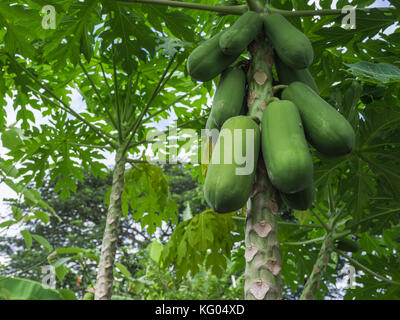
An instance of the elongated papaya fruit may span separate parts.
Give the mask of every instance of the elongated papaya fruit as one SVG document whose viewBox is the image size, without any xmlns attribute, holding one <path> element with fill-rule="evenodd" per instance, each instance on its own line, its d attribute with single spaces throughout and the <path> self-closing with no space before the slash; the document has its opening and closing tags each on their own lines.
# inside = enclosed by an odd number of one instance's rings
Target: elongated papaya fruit
<svg viewBox="0 0 400 320">
<path fill-rule="evenodd" d="M 260 14 L 254 11 L 247 11 L 238 18 L 233 25 L 224 32 L 220 38 L 219 43 L 221 49 L 224 54 L 233 55 L 238 55 L 242 53 L 247 47 L 256 37 L 258 35 L 262 28 L 263 23 Z"/>
<path fill-rule="evenodd" d="M 361 248 L 358 242 L 355 241 L 347 238 L 346 238 L 339 240 L 337 243 L 337 247 L 340 251 L 341 250 L 348 252 L 358 252 Z"/>
<path fill-rule="evenodd" d="M 216 124 L 214 118 L 213 118 L 211 113 L 210 112 L 209 118 L 207 120 L 206 124 L 205 129 L 211 130 L 212 129 L 219 129 Z"/>
<path fill-rule="evenodd" d="M 355 133 L 349 122 L 334 108 L 317 94 L 308 86 L 301 82 L 293 82 L 282 92 L 282 98 L 292 101 L 299 109 L 307 139 L 317 150 L 326 155 L 343 155 L 349 153 L 354 148 L 355 140 Z"/>
<path fill-rule="evenodd" d="M 200 44 L 197 48 L 192 51 L 188 58 L 187 63 L 187 70 L 190 76 L 199 81 L 205 82 L 211 80 L 217 76 L 225 69 L 229 66 L 237 59 L 240 54 L 236 55 L 225 55 L 221 50 L 219 44 L 219 40 L 224 31 L 222 31 L 209 39 Z"/>
<path fill-rule="evenodd" d="M 311 205 L 314 199 L 314 186 L 312 183 L 311 185 L 305 188 L 305 189 L 295 193 L 290 194 L 286 193 L 280 192 L 281 197 L 286 204 L 290 207 L 296 210 L 307 210 Z"/>
<path fill-rule="evenodd" d="M 225 121 L 233 116 L 237 116 L 240 114 L 243 104 L 245 93 L 246 76 L 242 69 L 237 67 L 224 70 L 220 77 L 213 99 L 210 117 L 217 128 L 221 128 Z"/>
<path fill-rule="evenodd" d="M 204 185 L 204 194 L 208 205 L 215 211 L 221 213 L 231 212 L 242 208 L 246 203 L 251 193 L 254 180 L 259 152 L 260 138 L 260 133 L 258 125 L 250 118 L 245 116 L 238 116 L 228 119 L 223 125 L 217 142 L 213 150 Z"/>
<path fill-rule="evenodd" d="M 205 177 L 208 169 L 208 165 L 210 161 L 212 153 L 213 147 L 212 140 L 208 139 L 206 139 L 206 140 L 202 145 L 201 162 L 201 166 L 202 176 Z"/>
<path fill-rule="evenodd" d="M 286 65 L 294 69 L 304 69 L 310 66 L 314 57 L 313 49 L 311 43 L 307 37 L 280 14 L 271 14 L 263 17 L 264 30 L 265 34 L 272 44 L 277 54 Z"/>
<path fill-rule="evenodd" d="M 296 106 L 290 101 L 285 100 L 273 101 L 268 105 L 263 113 L 262 120 L 262 151 L 269 178 L 274 186 L 281 191 L 285 193 L 294 193 L 302 190 L 312 184 L 313 172 L 313 165 L 307 142 L 305 138 L 299 113 Z"/>
<path fill-rule="evenodd" d="M 319 92 L 317 85 L 311 74 L 307 68 L 303 69 L 294 69 L 288 66 L 280 60 L 278 56 L 275 56 L 275 65 L 280 84 L 288 85 L 293 82 L 298 81 L 305 83 L 317 93 Z"/>
</svg>

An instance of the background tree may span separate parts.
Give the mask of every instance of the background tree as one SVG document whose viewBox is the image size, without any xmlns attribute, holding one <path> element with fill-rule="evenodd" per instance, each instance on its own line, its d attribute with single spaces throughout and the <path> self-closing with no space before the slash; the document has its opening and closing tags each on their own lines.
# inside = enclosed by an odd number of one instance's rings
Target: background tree
<svg viewBox="0 0 400 320">
<path fill-rule="evenodd" d="M 68 199 L 62 199 L 55 189 L 56 181 L 47 181 L 40 189 L 42 200 L 47 202 L 54 210 L 57 216 L 47 216 L 44 212 L 26 223 L 26 229 L 32 234 L 45 238 L 57 252 L 57 249 L 79 248 L 83 255 L 67 260 L 62 255 L 60 260 L 48 260 L 49 251 L 37 242 L 33 242 L 30 248 L 26 248 L 25 239 L 12 236 L 1 236 L 0 241 L 0 252 L 11 260 L 5 265 L 1 267 L 1 275 L 18 276 L 38 281 L 43 277 L 41 267 L 50 263 L 57 265 L 56 272 L 58 278 L 57 288 L 71 289 L 81 297 L 88 288 L 93 287 L 96 276 L 96 268 L 105 222 L 107 207 L 105 201 L 105 196 L 111 187 L 111 171 L 105 178 L 96 177 L 86 174 L 83 182 L 77 184 L 77 189 Z M 146 254 L 146 249 L 154 239 L 138 223 L 132 223 L 131 219 L 122 217 L 121 222 L 121 230 L 118 246 L 120 252 L 118 260 L 135 276 L 139 269 L 145 267 L 145 263 L 141 261 Z M 193 202 L 189 208 L 204 207 L 204 197 L 195 191 L 200 187 L 198 183 L 182 165 L 164 167 L 164 172 L 168 175 L 171 197 L 177 201 L 180 217 L 187 206 L 191 198 Z M 20 211 L 22 215 L 28 215 L 32 209 L 29 204 L 10 199 L 8 203 L 13 212 Z M 167 241 L 175 225 L 165 225 L 155 233 L 162 243 Z M 122 289 L 113 288 L 116 295 L 121 294 Z M 155 264 L 149 257 L 143 261 Z M 158 269 L 160 274 L 165 272 Z"/>
</svg>

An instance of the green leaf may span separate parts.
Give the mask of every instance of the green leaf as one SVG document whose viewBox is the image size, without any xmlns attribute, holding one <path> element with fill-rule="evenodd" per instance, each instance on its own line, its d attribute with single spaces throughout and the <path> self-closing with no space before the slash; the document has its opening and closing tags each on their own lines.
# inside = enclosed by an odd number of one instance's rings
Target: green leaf
<svg viewBox="0 0 400 320">
<path fill-rule="evenodd" d="M 13 220 L 7 220 L 9 221 L 5 221 L 1 223 L 0 224 L 0 228 L 3 228 L 8 227 L 12 225 L 17 223 L 17 221 Z"/>
<path fill-rule="evenodd" d="M 66 275 L 69 273 L 70 269 L 64 265 L 60 265 L 56 267 L 55 266 L 55 270 L 56 276 L 59 281 L 63 281 Z"/>
<path fill-rule="evenodd" d="M 68 289 L 58 289 L 58 291 L 63 300 L 78 300 L 75 294 L 72 290 Z"/>
<path fill-rule="evenodd" d="M 33 239 L 34 239 L 47 250 L 50 252 L 53 251 L 53 248 L 47 240 L 43 237 L 39 235 L 35 234 L 32 235 Z"/>
<path fill-rule="evenodd" d="M 28 249 L 30 249 L 32 244 L 32 237 L 31 233 L 27 230 L 21 230 L 21 232 L 20 232 L 24 239 L 26 245 Z"/>
<path fill-rule="evenodd" d="M 175 269 L 178 273 L 178 278 L 184 275 L 189 271 L 195 274 L 198 270 L 198 265 L 205 262 L 207 267 L 216 275 L 220 275 L 226 266 L 226 260 L 223 256 L 230 256 L 233 241 L 231 233 L 236 227 L 232 219 L 232 214 L 226 214 L 222 215 L 216 213 L 211 210 L 207 210 L 196 215 L 191 219 L 180 223 L 163 249 L 161 255 L 160 262 L 163 267 L 167 267 L 173 264 Z"/>
<path fill-rule="evenodd" d="M 386 63 L 373 63 L 365 61 L 361 61 L 353 64 L 349 64 L 345 63 L 345 65 L 349 67 L 348 72 L 356 76 L 362 77 L 371 82 L 378 83 L 383 83 L 387 84 L 387 83 L 400 81 L 400 69 L 393 65 Z"/>
<path fill-rule="evenodd" d="M 6 149 L 13 150 L 19 148 L 23 143 L 22 139 L 21 139 L 19 130 L 15 128 L 2 132 L 1 137 L 3 147 L 8 148 Z"/>
<path fill-rule="evenodd" d="M 0 276 L 0 297 L 7 300 L 61 300 L 61 296 L 57 290 L 49 289 L 45 289 L 41 283 L 26 279 L 20 278 L 9 278 Z"/>
<path fill-rule="evenodd" d="M 74 254 L 81 253 L 85 252 L 85 249 L 80 248 L 76 247 L 69 247 L 65 248 L 56 248 L 56 250 L 55 250 L 58 255 L 70 254 Z"/>
<path fill-rule="evenodd" d="M 22 218 L 23 214 L 21 209 L 15 206 L 12 206 L 12 211 L 13 217 L 16 221 L 20 221 Z"/>
<path fill-rule="evenodd" d="M 118 269 L 124 276 L 126 278 L 131 278 L 132 276 L 130 272 L 126 267 L 126 266 L 121 263 L 117 262 L 116 261 L 115 265 Z"/>
<path fill-rule="evenodd" d="M 161 254 L 163 249 L 162 243 L 157 239 L 156 239 L 149 245 L 150 253 L 150 257 L 157 263 L 159 263 Z"/>
</svg>

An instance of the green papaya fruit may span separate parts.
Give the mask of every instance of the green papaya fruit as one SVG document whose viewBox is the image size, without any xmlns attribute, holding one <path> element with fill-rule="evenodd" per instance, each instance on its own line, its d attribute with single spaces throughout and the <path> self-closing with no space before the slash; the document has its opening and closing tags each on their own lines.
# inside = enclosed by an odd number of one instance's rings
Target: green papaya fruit
<svg viewBox="0 0 400 320">
<path fill-rule="evenodd" d="M 338 240 L 337 244 L 337 248 L 340 250 L 348 252 L 352 252 L 354 253 L 360 251 L 361 248 L 358 242 L 355 241 L 347 238 L 342 238 L 344 239 Z"/>
<path fill-rule="evenodd" d="M 286 193 L 280 192 L 281 197 L 286 204 L 293 209 L 298 210 L 307 210 L 311 205 L 314 199 L 314 186 L 312 183 L 311 185 L 305 188 L 305 189 L 295 193 Z"/>
<path fill-rule="evenodd" d="M 248 111 L 247 100 L 247 95 L 245 95 L 242 105 L 239 115 L 247 115 L 247 114 L 249 110 Z"/>
<path fill-rule="evenodd" d="M 205 129 L 211 130 L 212 129 L 219 129 L 213 117 L 212 116 L 211 112 L 207 120 L 206 124 Z"/>
<path fill-rule="evenodd" d="M 355 80 L 353 80 L 349 88 L 345 91 L 344 95 L 343 104 L 349 109 L 355 105 L 357 105 L 362 93 L 362 87 L 359 81 Z"/>
<path fill-rule="evenodd" d="M 262 132 L 262 151 L 269 178 L 274 186 L 279 190 L 285 193 L 294 193 L 302 190 L 312 184 L 313 172 L 313 165 L 312 160 L 304 133 L 299 113 L 296 106 L 290 101 L 284 100 L 280 100 L 269 103 L 263 113 L 261 124 Z"/>
<path fill-rule="evenodd" d="M 351 152 L 355 144 L 355 134 L 353 129 L 349 122 L 334 108 L 317 94 L 307 85 L 301 82 L 293 82 L 282 92 L 282 98 L 292 101 L 299 109 L 307 139 L 317 150 L 326 155 L 343 155 Z"/>
<path fill-rule="evenodd" d="M 234 67 L 236 68 L 229 68 L 223 71 L 221 75 L 214 95 L 209 119 L 211 118 L 210 123 L 212 120 L 214 127 L 221 128 L 225 121 L 230 118 L 239 115 L 242 108 L 245 95 L 246 76 L 242 69 Z M 211 123 L 209 127 L 212 127 Z"/>
<path fill-rule="evenodd" d="M 187 63 L 187 70 L 190 76 L 196 80 L 204 82 L 208 81 L 216 77 L 224 70 L 232 64 L 240 55 L 225 55 L 221 50 L 219 44 L 219 40 L 224 31 L 221 32 L 200 44 L 197 48 L 192 51 L 188 58 Z"/>
<path fill-rule="evenodd" d="M 238 116 L 228 119 L 222 126 L 221 131 L 216 144 L 213 150 L 210 163 L 208 167 L 204 187 L 204 193 L 207 204 L 215 211 L 221 213 L 231 212 L 242 208 L 246 203 L 251 194 L 259 154 L 260 138 L 260 131 L 258 126 L 251 118 L 244 116 Z"/>
<path fill-rule="evenodd" d="M 279 58 L 288 66 L 294 69 L 304 69 L 310 66 L 314 57 L 314 52 L 310 40 L 299 30 L 290 23 L 286 18 L 279 14 L 271 14 L 263 17 L 264 31 L 266 36 L 272 44 Z"/>
<path fill-rule="evenodd" d="M 293 82 L 298 81 L 302 82 L 306 84 L 312 88 L 317 94 L 319 91 L 316 83 L 308 69 L 294 69 L 288 66 L 280 60 L 278 56 L 275 56 L 275 65 L 280 84 L 288 85 Z"/>
<path fill-rule="evenodd" d="M 219 44 L 221 49 L 224 54 L 231 55 L 240 55 L 256 37 L 262 29 L 263 23 L 260 14 L 254 11 L 247 11 L 238 18 L 233 25 L 224 32 L 221 36 L 219 40 Z"/>
</svg>

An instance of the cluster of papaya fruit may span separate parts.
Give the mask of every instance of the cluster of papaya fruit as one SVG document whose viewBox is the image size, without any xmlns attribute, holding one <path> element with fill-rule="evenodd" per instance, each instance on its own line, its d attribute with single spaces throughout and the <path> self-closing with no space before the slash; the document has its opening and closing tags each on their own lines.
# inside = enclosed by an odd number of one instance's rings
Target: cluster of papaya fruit
<svg viewBox="0 0 400 320">
<path fill-rule="evenodd" d="M 215 144 L 207 138 L 203 152 L 204 157 L 210 160 L 207 170 L 204 187 L 205 198 L 208 204 L 214 211 L 222 213 L 231 212 L 242 208 L 252 193 L 255 173 L 261 147 L 263 157 L 269 178 L 287 205 L 298 210 L 305 210 L 310 206 L 314 198 L 313 165 L 308 143 L 321 153 L 331 156 L 339 156 L 350 152 L 354 146 L 355 134 L 350 124 L 338 111 L 319 96 L 318 88 L 308 69 L 314 58 L 313 48 L 308 38 L 281 15 L 277 14 L 265 14 L 249 11 L 239 17 L 233 25 L 204 42 L 191 53 L 187 62 L 188 73 L 197 81 L 208 81 L 220 75 L 206 127 L 209 130 L 215 129 L 231 133 L 230 140 L 220 133 Z M 254 119 L 246 115 L 248 106 L 246 74 L 241 64 L 231 66 L 248 47 L 260 34 L 273 47 L 275 68 L 280 84 L 287 85 L 279 97 L 267 102 L 261 119 Z M 235 148 L 247 156 L 247 162 L 235 158 Z M 238 174 L 245 165 L 253 170 L 244 174 Z M 234 134 L 239 128 L 241 135 Z M 245 134 L 250 130 L 252 135 Z"/>
</svg>

